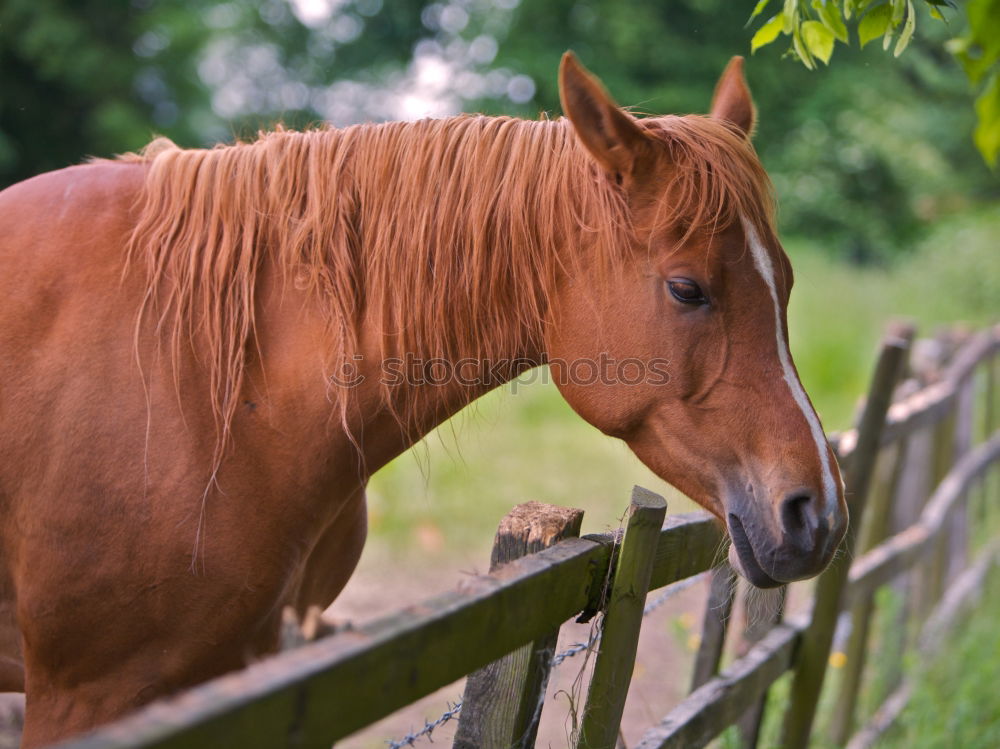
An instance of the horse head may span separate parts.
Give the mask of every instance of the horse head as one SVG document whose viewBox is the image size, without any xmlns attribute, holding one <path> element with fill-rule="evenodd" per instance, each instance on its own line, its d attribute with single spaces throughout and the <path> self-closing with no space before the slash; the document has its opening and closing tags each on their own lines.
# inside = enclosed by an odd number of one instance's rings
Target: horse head
<svg viewBox="0 0 1000 749">
<path fill-rule="evenodd" d="M 773 229 L 769 182 L 749 142 L 756 116 L 739 57 L 733 59 L 718 82 L 709 116 L 635 118 L 615 104 L 599 82 L 567 52 L 559 72 L 562 105 L 579 141 L 592 158 L 594 179 L 609 180 L 626 206 L 629 258 L 610 270 L 599 266 L 585 231 L 575 252 L 580 261 L 561 278 L 545 340 L 546 353 L 563 396 L 580 415 L 606 433 L 622 438 L 645 464 L 724 522 L 731 538 L 730 562 L 757 587 L 770 587 L 819 574 L 831 560 L 846 530 L 848 519 L 839 467 L 789 354 L 786 312 L 793 281 L 791 265 Z M 599 373 L 597 378 L 580 378 L 585 370 Z M 578 367 L 580 361 L 596 362 L 592 368 Z"/>
</svg>

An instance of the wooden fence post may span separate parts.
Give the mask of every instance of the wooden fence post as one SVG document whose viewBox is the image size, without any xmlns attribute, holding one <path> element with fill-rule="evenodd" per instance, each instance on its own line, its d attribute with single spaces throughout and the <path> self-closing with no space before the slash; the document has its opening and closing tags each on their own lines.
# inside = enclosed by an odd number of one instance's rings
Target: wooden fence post
<svg viewBox="0 0 1000 749">
<path fill-rule="evenodd" d="M 956 404 L 956 419 L 954 439 L 954 460 L 958 461 L 971 450 L 975 442 L 976 377 L 974 372 L 959 388 Z M 950 531 L 950 557 L 948 561 L 946 576 L 949 581 L 967 565 L 969 551 L 969 518 L 971 509 L 965 501 L 962 505 L 962 511 L 953 516 Z"/>
<path fill-rule="evenodd" d="M 873 595 L 869 595 L 856 602 L 851 609 L 851 630 L 845 653 L 846 657 L 831 726 L 831 738 L 837 746 L 845 744 L 853 730 L 856 705 L 866 661 L 870 622 L 874 607 Z M 884 448 L 876 468 L 875 479 L 856 549 L 861 554 L 869 551 L 885 539 L 889 532 L 892 503 L 895 496 L 901 468 L 905 461 L 907 441 L 905 438 L 895 444 Z"/>
<path fill-rule="evenodd" d="M 701 686 L 718 673 L 726 636 L 726 632 L 734 601 L 737 577 L 735 572 L 727 561 L 712 570 L 710 591 L 703 618 L 701 640 L 694 664 L 691 688 L 692 692 Z"/>
<path fill-rule="evenodd" d="M 527 749 L 533 748 L 559 629 L 552 633 L 518 649 L 470 675 L 465 687 L 459 724 L 453 746 L 457 749 Z M 517 506 L 504 517 L 499 526 L 492 551 L 490 569 L 491 573 L 505 563 L 551 546 L 564 538 L 579 536 L 583 515 L 583 510 L 554 506 L 537 502 L 529 502 Z"/>
<path fill-rule="evenodd" d="M 920 588 L 920 603 L 916 609 L 921 620 L 929 614 L 940 599 L 944 588 L 949 560 L 949 549 L 950 535 L 947 529 L 940 533 L 934 543 L 934 547 L 924 568 L 926 576 L 925 585 Z M 953 405 L 934 429 L 934 461 L 932 467 L 932 493 L 936 490 L 942 480 L 948 473 L 955 460 L 955 440 L 957 417 L 957 406 Z"/>
<path fill-rule="evenodd" d="M 932 436 L 927 429 L 918 429 L 902 437 L 899 447 L 895 494 L 889 507 L 888 536 L 904 530 L 916 522 L 929 495 L 929 475 L 926 467 L 930 461 Z M 914 588 L 919 582 L 913 571 L 896 577 L 891 583 L 892 591 L 899 601 L 890 626 L 898 633 L 898 637 L 886 644 L 881 660 L 888 664 L 884 678 L 887 691 L 892 691 L 902 678 L 904 654 L 907 650 L 911 632 L 909 614 Z M 908 398 L 921 389 L 921 382 L 916 378 L 910 378 L 897 389 L 897 397 Z"/>
<path fill-rule="evenodd" d="M 785 749 L 803 749 L 807 746 L 824 678 L 841 602 L 841 594 L 848 576 L 857 531 L 852 523 L 841 547 L 843 552 L 818 580 L 811 621 L 803 636 L 782 729 L 781 746 Z M 886 416 L 896 386 L 902 373 L 913 334 L 913 326 L 897 323 L 892 325 L 884 338 L 868 395 L 858 426 L 856 445 L 844 472 L 849 511 L 852 517 L 860 519 L 878 452 Z"/>
<path fill-rule="evenodd" d="M 662 497 L 637 486 L 633 491 L 626 529 L 620 548 L 603 619 L 601 640 L 591 680 L 577 744 L 578 749 L 614 749 L 633 671 L 644 607 L 660 533 L 666 511 L 666 503 Z"/>
</svg>

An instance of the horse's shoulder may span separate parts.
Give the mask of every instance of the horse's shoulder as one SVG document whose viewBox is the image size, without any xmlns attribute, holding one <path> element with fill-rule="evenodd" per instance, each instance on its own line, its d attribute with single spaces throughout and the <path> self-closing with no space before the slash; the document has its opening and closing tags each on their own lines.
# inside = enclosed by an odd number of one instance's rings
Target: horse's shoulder
<svg viewBox="0 0 1000 749">
<path fill-rule="evenodd" d="M 50 244 L 56 236 L 61 244 L 69 240 L 78 246 L 126 232 L 132 221 L 131 214 L 143 181 L 144 167 L 139 164 L 108 161 L 96 161 L 45 173 L 13 185 L 0 192 L 0 237 L 4 237 L 9 248 L 15 246 L 21 250 L 39 243 Z"/>
<path fill-rule="evenodd" d="M 68 206 L 83 204 L 118 203 L 116 199 L 131 200 L 141 186 L 145 169 L 141 163 L 105 160 L 96 160 L 91 162 L 71 166 L 41 174 L 15 184 L 0 192 L 0 207 L 5 212 L 22 205 L 35 211 L 57 204 Z"/>
</svg>

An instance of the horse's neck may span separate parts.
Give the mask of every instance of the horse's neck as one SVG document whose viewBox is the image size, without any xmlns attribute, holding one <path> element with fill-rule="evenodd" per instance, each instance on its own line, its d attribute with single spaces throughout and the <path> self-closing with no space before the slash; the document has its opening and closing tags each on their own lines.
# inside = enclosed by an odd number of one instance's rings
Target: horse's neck
<svg viewBox="0 0 1000 749">
<path fill-rule="evenodd" d="M 356 143 L 348 167 L 353 215 L 348 224 L 356 227 L 358 246 L 354 250 L 363 268 L 364 316 L 356 331 L 365 358 L 394 368 L 390 375 L 414 375 L 383 390 L 385 401 L 404 421 L 411 418 L 428 428 L 490 389 L 510 380 L 519 370 L 540 363 L 543 353 L 542 331 L 561 264 L 556 254 L 566 246 L 578 248 L 580 211 L 570 185 L 572 147 L 557 123 L 507 123 L 518 130 L 514 135 L 494 132 L 495 120 L 455 120 L 455 132 L 429 129 L 421 138 Z M 451 367 L 447 385 L 426 382 L 434 377 Z M 537 163 L 546 153 L 559 155 L 545 170 Z M 499 157 L 508 153 L 522 154 L 522 160 L 512 165 Z M 412 126 L 418 134 L 433 126 L 419 122 Z M 409 126 L 393 124 L 390 133 Z M 524 159 L 523 151 L 539 158 Z"/>
<path fill-rule="evenodd" d="M 341 360 L 331 363 L 337 373 L 361 355 L 365 386 L 335 393 L 343 418 L 359 431 L 396 434 L 383 453 L 401 450 L 468 403 L 517 375 L 519 359 L 534 366 L 544 358 L 543 330 L 559 275 L 575 262 L 582 246 L 615 248 L 623 221 L 614 198 L 593 179 L 592 168 L 565 123 L 458 117 L 453 120 L 366 126 L 312 136 L 313 151 L 294 165 L 323 163 L 306 178 L 290 169 L 271 192 L 274 200 L 301 211 L 302 221 L 281 223 L 292 228 L 278 243 L 285 268 L 304 266 L 316 283 L 312 286 L 330 324 L 326 332 Z M 443 384 L 419 376 L 435 366 L 453 369 Z M 395 361 L 395 383 L 384 384 L 385 367 Z M 287 136 L 288 151 L 305 136 Z M 580 242 L 583 223 L 593 236 Z M 558 255 L 572 247 L 572 257 Z"/>
<path fill-rule="evenodd" d="M 364 383 L 352 392 L 349 408 L 351 413 L 349 433 L 365 435 L 362 443 L 366 472 L 373 472 L 409 448 L 468 405 L 489 392 L 510 382 L 520 374 L 542 364 L 545 356 L 542 341 L 526 338 L 527 344 L 504 351 L 492 350 L 488 358 L 467 357 L 456 361 L 434 356 L 433 352 L 417 350 L 400 356 L 385 357 L 382 352 L 385 344 L 380 335 L 369 332 L 364 336 L 357 371 Z M 457 334 L 477 335 L 475 330 L 458 330 Z"/>
</svg>

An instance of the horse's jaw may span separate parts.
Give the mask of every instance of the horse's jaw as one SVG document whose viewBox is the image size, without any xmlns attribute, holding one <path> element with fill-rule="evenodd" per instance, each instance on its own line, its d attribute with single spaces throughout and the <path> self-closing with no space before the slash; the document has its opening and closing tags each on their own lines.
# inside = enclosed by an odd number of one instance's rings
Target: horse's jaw
<svg viewBox="0 0 1000 749">
<path fill-rule="evenodd" d="M 728 514 L 726 523 L 731 541 L 728 554 L 729 562 L 733 569 L 757 588 L 772 588 L 782 586 L 782 582 L 776 580 L 766 573 L 756 558 L 752 545 L 739 518 L 733 514 Z"/>
</svg>

